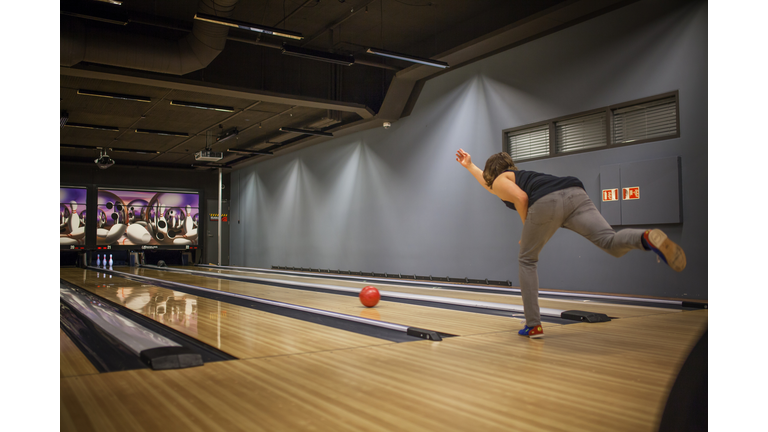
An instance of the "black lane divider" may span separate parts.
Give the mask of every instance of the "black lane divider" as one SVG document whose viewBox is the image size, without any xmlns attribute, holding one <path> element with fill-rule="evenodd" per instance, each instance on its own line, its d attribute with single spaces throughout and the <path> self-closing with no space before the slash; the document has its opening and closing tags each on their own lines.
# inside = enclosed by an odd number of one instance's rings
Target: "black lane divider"
<svg viewBox="0 0 768 432">
<path fill-rule="evenodd" d="M 154 285 L 225 303 L 232 304 L 291 318 L 378 338 L 394 342 L 407 342 L 423 339 L 438 341 L 445 337 L 451 337 L 456 336 L 451 334 L 389 323 L 337 313 L 242 295 L 148 277 L 135 275 L 116 271 L 89 267 L 92 270 L 114 275 L 137 282 Z"/>
<path fill-rule="evenodd" d="M 261 284 L 271 286 L 315 292 L 357 297 L 355 293 L 317 287 L 300 286 L 287 283 L 282 283 L 278 281 L 255 281 L 246 276 L 240 277 L 237 275 L 205 272 L 199 273 L 193 273 L 189 270 L 150 266 L 145 265 L 141 267 L 153 270 L 158 270 L 167 271 L 233 281 Z M 522 312 L 515 312 L 503 310 L 453 304 L 431 302 L 427 300 L 408 299 L 393 297 L 387 297 L 385 301 L 395 302 L 405 304 L 437 308 L 442 309 L 490 315 L 524 319 Z M 551 316 L 541 315 L 541 322 L 556 324 L 572 324 L 580 322 L 572 319 L 567 319 Z"/>
<path fill-rule="evenodd" d="M 238 358 L 174 329 L 116 303 L 68 281 L 60 279 L 60 283 L 66 286 L 79 290 L 85 291 L 90 296 L 97 298 L 101 303 L 110 307 L 113 311 L 134 322 L 170 340 L 195 353 L 200 355 L 204 363 L 238 359 Z M 120 352 L 127 352 L 129 356 L 139 361 L 144 368 L 146 359 L 138 357 L 109 335 L 107 341 L 112 341 L 121 348 Z M 84 317 L 72 308 L 69 309 L 76 314 L 84 321 L 90 323 L 90 320 Z M 98 333 L 107 335 L 105 332 L 98 330 Z M 91 324 L 90 327 L 98 328 Z M 116 370 L 128 370 L 126 369 L 113 369 Z M 111 361 L 109 357 L 105 360 Z"/>
<path fill-rule="evenodd" d="M 140 369 L 148 367 L 137 356 L 107 333 L 95 326 L 86 318 L 64 301 L 60 299 L 60 327 L 91 363 L 100 373 Z"/>
<path fill-rule="evenodd" d="M 220 266 L 208 264 L 197 264 L 198 267 L 236 271 L 289 275 L 318 278 L 364 282 L 382 282 L 388 284 L 417 287 L 432 286 L 442 289 L 454 291 L 463 291 L 498 294 L 503 294 L 520 296 L 520 289 L 497 287 L 485 287 L 474 285 L 455 285 L 438 282 L 431 282 L 424 280 L 415 281 L 406 279 L 384 279 L 375 277 L 355 276 L 349 276 L 338 274 L 328 274 L 282 270 L 249 268 L 230 266 Z M 688 310 L 707 309 L 708 303 L 690 301 L 680 301 L 634 298 L 624 298 L 620 296 L 602 295 L 587 295 L 576 293 L 563 293 L 544 291 L 539 291 L 539 298 L 558 300 L 583 301 L 637 306 Z"/>
</svg>

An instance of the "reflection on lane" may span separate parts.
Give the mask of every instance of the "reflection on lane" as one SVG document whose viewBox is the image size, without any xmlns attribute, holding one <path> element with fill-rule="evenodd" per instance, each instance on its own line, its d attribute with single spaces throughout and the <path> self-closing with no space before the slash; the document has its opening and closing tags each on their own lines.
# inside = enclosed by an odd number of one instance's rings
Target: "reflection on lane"
<svg viewBox="0 0 768 432">
<path fill-rule="evenodd" d="M 83 278 L 86 283 L 95 283 L 95 288 L 100 289 L 100 295 L 121 304 L 127 308 L 189 335 L 194 336 L 198 334 L 198 300 L 196 296 L 151 285 L 142 284 L 141 288 L 129 286 L 121 286 L 114 282 L 125 282 L 120 278 L 112 279 L 110 275 L 95 272 L 95 279 L 88 275 Z"/>
</svg>

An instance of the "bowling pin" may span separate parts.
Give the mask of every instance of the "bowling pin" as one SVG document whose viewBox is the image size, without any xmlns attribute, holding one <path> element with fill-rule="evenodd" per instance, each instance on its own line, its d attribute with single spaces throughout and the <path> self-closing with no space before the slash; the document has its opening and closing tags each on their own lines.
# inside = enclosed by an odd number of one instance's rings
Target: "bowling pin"
<svg viewBox="0 0 768 432">
<path fill-rule="evenodd" d="M 109 263 L 109 268 L 111 269 L 113 265 L 113 261 L 112 254 L 110 254 Z"/>
<path fill-rule="evenodd" d="M 184 238 L 191 240 L 191 245 L 197 238 L 197 228 L 195 228 L 193 219 L 191 215 L 191 206 L 187 205 L 186 207 L 187 215 L 183 226 L 184 228 Z"/>
<path fill-rule="evenodd" d="M 109 230 L 104 238 L 105 244 L 111 244 L 117 241 L 125 232 L 127 228 L 127 225 L 121 224 L 115 224 Z M 97 229 L 97 235 L 100 235 L 99 231 Z"/>
<path fill-rule="evenodd" d="M 101 267 L 101 255 L 99 254 L 98 253 L 97 258 L 96 265 L 97 267 Z"/>
<path fill-rule="evenodd" d="M 68 237 L 70 237 L 79 240 L 85 236 L 85 227 L 80 225 L 80 218 L 77 212 L 77 204 L 75 201 L 71 201 L 70 204 L 71 210 L 71 214 L 69 220 L 69 232 Z"/>
<path fill-rule="evenodd" d="M 175 228 L 175 211 L 172 209 L 168 211 L 168 223 L 170 228 Z"/>
<path fill-rule="evenodd" d="M 149 223 L 144 221 L 139 221 L 135 223 L 140 226 L 143 226 L 149 234 L 150 236 L 150 242 L 153 237 L 154 239 L 154 231 L 152 223 L 150 221 Z"/>
<path fill-rule="evenodd" d="M 191 213 L 191 206 L 187 204 L 186 209 L 186 217 L 184 222 L 184 226 L 185 232 L 190 232 L 194 227 L 194 222 Z"/>
<path fill-rule="evenodd" d="M 77 206 L 78 208 L 76 201 L 71 201 L 70 203 L 71 215 L 69 220 L 70 228 L 72 231 L 76 228 L 79 228 L 80 222 L 79 215 L 77 212 Z"/>
<path fill-rule="evenodd" d="M 143 245 L 149 243 L 151 240 L 151 235 L 148 231 L 146 227 L 142 225 L 142 220 L 133 224 L 129 225 L 124 235 L 134 244 L 139 245 Z"/>
<path fill-rule="evenodd" d="M 156 233 L 156 238 L 161 241 L 167 239 L 168 229 L 168 223 L 165 218 L 164 211 L 165 213 L 165 207 L 160 205 L 159 210 L 160 211 L 157 225 L 158 229 L 158 233 Z"/>
</svg>

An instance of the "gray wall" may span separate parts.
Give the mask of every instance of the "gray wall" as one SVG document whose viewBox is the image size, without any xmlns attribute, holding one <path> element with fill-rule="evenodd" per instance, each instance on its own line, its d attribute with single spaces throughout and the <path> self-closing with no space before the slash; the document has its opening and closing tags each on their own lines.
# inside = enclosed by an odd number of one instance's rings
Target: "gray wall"
<svg viewBox="0 0 768 432">
<path fill-rule="evenodd" d="M 707 299 L 707 2 L 645 0 L 445 74 L 427 82 L 411 115 L 398 121 L 388 130 L 380 128 L 341 138 L 232 172 L 231 263 L 235 265 L 266 267 L 277 265 L 503 280 L 518 284 L 517 250 L 522 225 L 517 214 L 507 209 L 497 198 L 485 192 L 453 158 L 459 146 L 470 153 L 481 169 L 487 157 L 501 150 L 501 130 L 676 90 L 680 96 L 681 138 L 518 164 L 520 168 L 560 175 L 572 175 L 581 178 L 591 198 L 599 205 L 599 168 L 604 165 L 676 156 L 682 157 L 684 208 L 684 223 L 662 227 L 687 250 L 688 268 L 679 274 L 657 263 L 653 254 L 634 250 L 621 259 L 613 258 L 573 232 L 561 229 L 542 251 L 539 267 L 541 288 L 697 299 Z"/>
</svg>

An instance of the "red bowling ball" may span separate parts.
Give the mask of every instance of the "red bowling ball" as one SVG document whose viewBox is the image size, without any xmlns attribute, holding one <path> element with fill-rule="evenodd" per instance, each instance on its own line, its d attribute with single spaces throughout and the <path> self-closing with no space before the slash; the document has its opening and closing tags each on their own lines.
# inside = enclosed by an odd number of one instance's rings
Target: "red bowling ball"
<svg viewBox="0 0 768 432">
<path fill-rule="evenodd" d="M 380 298 L 380 294 L 377 288 L 370 286 L 365 286 L 361 291 L 359 295 L 360 300 L 363 305 L 367 307 L 374 307 L 379 302 Z"/>
</svg>

